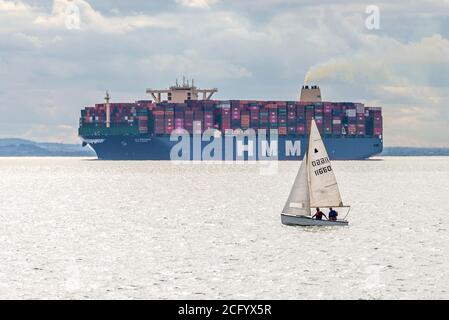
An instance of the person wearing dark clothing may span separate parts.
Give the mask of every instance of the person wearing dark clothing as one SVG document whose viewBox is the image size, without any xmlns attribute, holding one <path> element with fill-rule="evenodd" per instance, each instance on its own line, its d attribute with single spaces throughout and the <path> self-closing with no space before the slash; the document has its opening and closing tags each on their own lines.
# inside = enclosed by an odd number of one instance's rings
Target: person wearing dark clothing
<svg viewBox="0 0 449 320">
<path fill-rule="evenodd" d="M 338 215 L 337 211 L 333 210 L 333 208 L 330 208 L 329 214 L 328 214 L 330 222 L 331 221 L 336 221 L 338 216 Z"/>
<path fill-rule="evenodd" d="M 323 216 L 327 219 L 327 217 L 322 211 L 321 212 L 319 208 L 316 208 L 316 212 L 313 216 L 312 218 L 315 218 L 317 220 L 322 220 Z"/>
</svg>

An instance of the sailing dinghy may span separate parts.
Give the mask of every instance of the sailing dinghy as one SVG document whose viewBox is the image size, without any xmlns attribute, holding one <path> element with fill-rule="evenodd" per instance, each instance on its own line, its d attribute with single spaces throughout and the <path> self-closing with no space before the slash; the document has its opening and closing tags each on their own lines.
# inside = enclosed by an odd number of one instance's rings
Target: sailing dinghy
<svg viewBox="0 0 449 320">
<path fill-rule="evenodd" d="M 286 225 L 303 226 L 344 226 L 348 225 L 348 221 L 344 220 L 319 220 L 312 218 L 311 211 L 312 208 L 349 208 L 349 206 L 344 206 L 341 197 L 336 179 L 326 150 L 320 134 L 314 119 L 312 119 L 308 150 L 307 150 L 287 201 L 281 215 L 281 222 Z"/>
</svg>

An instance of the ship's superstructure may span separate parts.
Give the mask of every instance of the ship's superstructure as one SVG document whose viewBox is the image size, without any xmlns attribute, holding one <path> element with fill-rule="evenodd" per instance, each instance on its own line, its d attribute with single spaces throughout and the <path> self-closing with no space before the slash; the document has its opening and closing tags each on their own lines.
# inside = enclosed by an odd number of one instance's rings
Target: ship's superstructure
<svg viewBox="0 0 449 320">
<path fill-rule="evenodd" d="M 166 101 L 173 103 L 183 103 L 189 100 L 199 100 L 202 96 L 202 100 L 210 100 L 214 93 L 218 92 L 218 89 L 215 88 L 211 89 L 201 89 L 197 88 L 194 84 L 194 78 L 191 81 L 183 79 L 181 86 L 176 79 L 176 84 L 168 89 L 162 89 L 164 90 L 150 88 L 145 91 L 150 94 L 156 103 L 162 102 L 162 94 L 166 94 Z"/>
</svg>

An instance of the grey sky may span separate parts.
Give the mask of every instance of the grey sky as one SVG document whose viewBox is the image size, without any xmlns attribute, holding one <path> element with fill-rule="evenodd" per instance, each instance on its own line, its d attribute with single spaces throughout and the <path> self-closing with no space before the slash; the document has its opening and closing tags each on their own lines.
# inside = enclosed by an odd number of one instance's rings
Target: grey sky
<svg viewBox="0 0 449 320">
<path fill-rule="evenodd" d="M 218 99 L 295 99 L 308 71 L 311 81 L 321 85 L 325 100 L 358 101 L 384 108 L 385 145 L 449 146 L 449 0 L 394 1 L 367 1 L 221 0 L 108 1 L 92 0 L 18 1 L 0 0 L 0 137 L 21 137 L 44 141 L 79 142 L 76 133 L 80 108 L 102 101 L 105 89 L 109 89 L 114 101 L 132 101 L 147 97 L 144 90 L 148 87 L 160 88 L 170 86 L 176 77 L 194 77 L 200 87 L 219 87 Z M 365 27 L 366 5 L 375 4 L 380 8 L 380 30 L 369 30 Z M 66 9 L 70 2 L 80 9 L 80 30 L 66 29 Z"/>
</svg>

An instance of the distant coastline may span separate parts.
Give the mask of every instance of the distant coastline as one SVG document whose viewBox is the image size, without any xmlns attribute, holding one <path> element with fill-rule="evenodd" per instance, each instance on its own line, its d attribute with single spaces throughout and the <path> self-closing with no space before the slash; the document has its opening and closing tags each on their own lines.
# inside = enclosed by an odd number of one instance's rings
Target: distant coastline
<svg viewBox="0 0 449 320">
<path fill-rule="evenodd" d="M 87 147 L 82 147 L 81 144 L 75 144 L 53 143 L 38 142 L 22 139 L 0 139 L 0 157 L 97 157 L 94 151 Z M 385 147 L 383 153 L 378 156 L 449 156 L 449 148 L 429 148 L 407 147 Z"/>
<path fill-rule="evenodd" d="M 94 151 L 87 147 L 82 148 L 81 144 L 46 143 L 33 141 L 22 139 L 16 139 L 0 139 L 0 157 L 97 157 Z"/>
<path fill-rule="evenodd" d="M 449 148 L 429 148 L 409 147 L 384 147 L 383 153 L 378 156 L 449 156 Z"/>
</svg>

